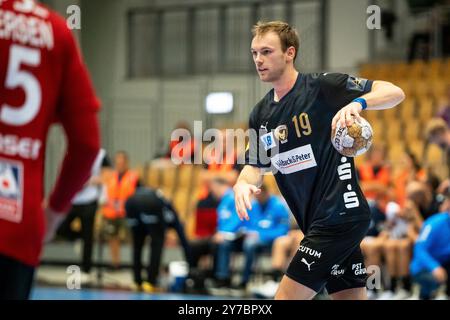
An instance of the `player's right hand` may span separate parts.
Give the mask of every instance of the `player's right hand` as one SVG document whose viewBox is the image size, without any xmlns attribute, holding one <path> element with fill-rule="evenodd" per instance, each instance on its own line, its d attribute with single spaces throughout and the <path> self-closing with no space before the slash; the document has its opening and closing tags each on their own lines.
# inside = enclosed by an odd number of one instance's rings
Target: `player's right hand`
<svg viewBox="0 0 450 320">
<path fill-rule="evenodd" d="M 249 217 L 247 211 L 252 209 L 251 202 L 251 194 L 258 194 L 262 191 L 257 187 L 253 185 L 243 182 L 237 182 L 233 188 L 235 197 L 235 204 L 237 213 L 241 221 L 244 219 L 249 220 Z"/>
</svg>

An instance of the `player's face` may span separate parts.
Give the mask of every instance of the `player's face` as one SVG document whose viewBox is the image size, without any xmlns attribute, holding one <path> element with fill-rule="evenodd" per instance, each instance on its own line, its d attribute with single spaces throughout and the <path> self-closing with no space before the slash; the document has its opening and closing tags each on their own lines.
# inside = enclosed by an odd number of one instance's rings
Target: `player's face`
<svg viewBox="0 0 450 320">
<path fill-rule="evenodd" d="M 251 50 L 256 69 L 261 80 L 265 82 L 274 82 L 280 79 L 287 67 L 289 62 L 292 61 L 292 57 L 288 54 L 289 50 L 283 52 L 279 36 L 274 32 L 269 32 L 263 35 L 254 37 L 251 44 Z"/>
</svg>

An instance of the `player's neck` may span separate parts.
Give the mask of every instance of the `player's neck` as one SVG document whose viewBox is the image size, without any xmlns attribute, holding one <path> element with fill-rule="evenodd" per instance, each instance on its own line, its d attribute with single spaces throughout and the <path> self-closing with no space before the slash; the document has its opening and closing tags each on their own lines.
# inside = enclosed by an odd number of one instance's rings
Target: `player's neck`
<svg viewBox="0 0 450 320">
<path fill-rule="evenodd" d="M 280 78 L 280 79 L 275 82 L 273 82 L 274 94 L 274 101 L 278 102 L 279 101 L 292 89 L 296 82 L 298 75 L 298 71 L 294 69 L 293 69 L 286 71 Z"/>
</svg>

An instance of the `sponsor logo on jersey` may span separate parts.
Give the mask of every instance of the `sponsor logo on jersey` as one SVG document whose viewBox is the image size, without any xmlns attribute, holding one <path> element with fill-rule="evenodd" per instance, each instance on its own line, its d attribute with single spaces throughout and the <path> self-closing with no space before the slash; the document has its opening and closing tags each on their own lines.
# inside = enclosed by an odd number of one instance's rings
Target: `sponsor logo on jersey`
<svg viewBox="0 0 450 320">
<path fill-rule="evenodd" d="M 301 244 L 298 250 L 298 251 L 306 253 L 311 256 L 318 258 L 321 258 L 321 255 L 322 253 L 307 247 L 302 245 Z"/>
<path fill-rule="evenodd" d="M 346 88 L 349 90 L 351 90 L 363 92 L 365 88 L 367 81 L 367 79 L 359 78 L 353 76 L 349 76 L 347 80 L 347 83 Z"/>
<path fill-rule="evenodd" d="M 34 139 L 26 137 L 20 137 L 16 135 L 7 134 L 5 135 L 0 133 L 0 154 L 12 157 L 20 157 L 24 159 L 30 159 L 34 160 L 38 158 L 43 145 L 40 139 Z"/>
<path fill-rule="evenodd" d="M 363 268 L 362 263 L 358 263 L 356 264 L 352 264 L 352 271 L 353 271 L 355 275 L 361 275 L 366 274 L 366 268 Z"/>
<path fill-rule="evenodd" d="M 317 165 L 312 148 L 310 144 L 304 146 L 293 149 L 276 155 L 271 158 L 271 162 L 276 169 L 283 174 L 289 174 L 311 168 L 317 166 Z"/>
<path fill-rule="evenodd" d="M 288 130 L 286 125 L 279 125 L 275 130 L 275 137 L 283 144 L 287 142 L 288 134 Z"/>
<path fill-rule="evenodd" d="M 266 151 L 275 147 L 276 147 L 276 143 L 274 137 L 273 132 L 270 132 L 266 134 L 260 137 L 260 138 L 263 143 L 264 147 Z"/>
<path fill-rule="evenodd" d="M 0 218 L 8 221 L 18 223 L 22 220 L 23 198 L 23 166 L 21 162 L 13 161 L 0 158 Z"/>
<path fill-rule="evenodd" d="M 339 269 L 340 265 L 336 264 L 332 267 L 331 274 L 331 275 L 336 276 L 343 275 L 345 271 L 345 269 Z"/>
</svg>

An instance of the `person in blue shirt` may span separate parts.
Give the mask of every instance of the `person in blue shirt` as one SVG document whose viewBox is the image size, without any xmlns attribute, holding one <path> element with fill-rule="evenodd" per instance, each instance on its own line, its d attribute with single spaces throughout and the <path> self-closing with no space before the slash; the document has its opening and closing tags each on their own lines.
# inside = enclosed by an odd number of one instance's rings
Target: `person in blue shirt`
<svg viewBox="0 0 450 320">
<path fill-rule="evenodd" d="M 274 240 L 287 234 L 289 230 L 289 212 L 286 206 L 279 197 L 273 195 L 268 191 L 266 185 L 260 187 L 261 192 L 255 196 L 257 201 L 253 208 L 253 212 L 252 219 L 249 223 L 243 245 L 243 249 L 245 257 L 245 262 L 243 274 L 241 281 L 240 287 L 245 288 L 251 276 L 253 264 L 254 264 L 258 253 L 265 251 L 270 252 Z"/>
<path fill-rule="evenodd" d="M 231 254 L 237 247 L 241 239 L 242 241 L 243 232 L 247 224 L 248 223 L 240 220 L 235 210 L 234 193 L 230 187 L 225 193 L 220 202 L 217 208 L 217 232 L 213 237 L 213 241 L 216 245 L 216 257 L 215 270 L 216 286 L 219 288 L 225 288 L 231 286 L 231 281 L 230 262 Z"/>
<path fill-rule="evenodd" d="M 252 199 L 252 207 L 251 212 L 253 217 L 251 221 L 241 221 L 236 213 L 234 195 L 234 193 L 231 188 L 226 192 L 219 205 L 217 210 L 218 214 L 218 223 L 217 232 L 213 239 L 217 246 L 216 259 L 216 278 L 218 287 L 228 287 L 231 285 L 230 276 L 230 257 L 232 252 L 238 249 L 241 243 L 245 258 L 244 268 L 241 281 L 239 285 L 234 287 L 236 289 L 244 289 L 249 281 L 252 271 L 252 267 L 256 258 L 257 253 L 263 250 L 270 251 L 274 240 L 279 237 L 287 234 L 289 229 L 289 211 L 280 198 L 270 194 L 266 187 L 262 185 L 260 193 L 256 195 L 256 199 Z"/>
<path fill-rule="evenodd" d="M 433 297 L 436 291 L 442 284 L 446 284 L 446 294 L 450 297 L 450 282 L 449 278 L 450 266 L 450 212 L 446 212 L 432 215 L 425 221 L 414 247 L 413 258 L 409 268 L 414 281 L 420 285 L 420 299 L 429 299 Z"/>
</svg>

